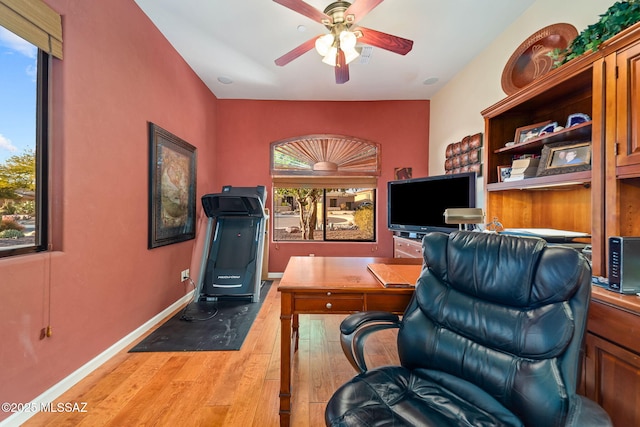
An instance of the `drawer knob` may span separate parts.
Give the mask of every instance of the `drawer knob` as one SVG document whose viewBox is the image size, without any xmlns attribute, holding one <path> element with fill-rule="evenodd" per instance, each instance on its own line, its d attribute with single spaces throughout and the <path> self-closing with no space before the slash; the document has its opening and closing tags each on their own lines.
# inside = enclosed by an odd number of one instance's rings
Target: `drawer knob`
<svg viewBox="0 0 640 427">
<path fill-rule="evenodd" d="M 326 306 L 327 309 L 331 309 L 332 308 L 332 304 L 331 303 L 327 303 Z"/>
<path fill-rule="evenodd" d="M 331 296 L 331 292 L 327 292 L 327 296 Z"/>
</svg>

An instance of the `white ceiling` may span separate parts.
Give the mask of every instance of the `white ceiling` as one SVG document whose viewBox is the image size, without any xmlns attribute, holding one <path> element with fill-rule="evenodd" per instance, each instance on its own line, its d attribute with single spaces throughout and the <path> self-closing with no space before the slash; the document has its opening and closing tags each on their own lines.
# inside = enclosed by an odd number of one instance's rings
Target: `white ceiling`
<svg viewBox="0 0 640 427">
<path fill-rule="evenodd" d="M 405 57 L 374 47 L 369 62 L 364 64 L 357 59 L 349 65 L 350 81 L 341 85 L 336 84 L 332 67 L 325 64 L 313 49 L 283 67 L 276 66 L 274 60 L 309 39 L 329 32 L 323 25 L 270 0 L 134 0 L 217 97 L 223 99 L 320 100 L 428 100 L 498 36 L 536 0 L 385 0 L 357 23 L 365 27 L 413 40 L 413 49 Z M 305 0 L 321 12 L 333 0 Z M 221 84 L 219 77 L 232 80 L 231 84 Z M 437 78 L 435 85 L 424 83 Z"/>
</svg>

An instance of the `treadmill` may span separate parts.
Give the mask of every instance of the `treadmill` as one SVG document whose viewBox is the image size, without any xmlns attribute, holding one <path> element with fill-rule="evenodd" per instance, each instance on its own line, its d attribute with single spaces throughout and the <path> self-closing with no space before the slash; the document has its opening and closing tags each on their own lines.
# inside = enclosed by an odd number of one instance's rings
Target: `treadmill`
<svg viewBox="0 0 640 427">
<path fill-rule="evenodd" d="M 205 246 L 200 268 L 200 277 L 197 289 L 198 301 L 216 301 L 219 297 L 250 298 L 252 302 L 259 302 L 262 279 L 261 275 L 263 256 L 265 229 L 268 216 L 265 211 L 266 191 L 265 186 L 249 187 L 224 186 L 221 193 L 209 194 L 202 196 L 203 207 L 208 219 L 207 224 Z"/>
</svg>

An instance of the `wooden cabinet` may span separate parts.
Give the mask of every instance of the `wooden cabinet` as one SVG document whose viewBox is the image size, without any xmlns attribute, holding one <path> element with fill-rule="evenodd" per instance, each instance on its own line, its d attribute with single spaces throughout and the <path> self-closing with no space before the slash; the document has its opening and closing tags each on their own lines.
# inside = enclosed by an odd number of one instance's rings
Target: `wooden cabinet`
<svg viewBox="0 0 640 427">
<path fill-rule="evenodd" d="M 615 144 L 616 164 L 623 175 L 628 174 L 623 171 L 625 166 L 640 166 L 640 142 L 638 138 L 640 115 L 640 71 L 640 44 L 635 44 L 611 55 L 608 59 L 616 63 L 615 77 L 616 83 L 616 115 L 615 119 L 616 129 L 616 139 Z M 634 168 L 632 174 L 638 174 L 638 169 Z"/>
<path fill-rule="evenodd" d="M 628 295 L 620 295 L 601 288 L 594 288 L 594 296 L 590 309 L 588 331 L 585 340 L 585 356 L 583 370 L 583 391 L 586 396 L 600 404 L 608 413 L 616 426 L 625 426 L 640 425 L 640 339 L 640 298 Z"/>
<path fill-rule="evenodd" d="M 602 406 L 610 416 L 615 426 L 636 426 L 640 417 L 640 355 L 590 333 L 587 333 L 585 340 L 586 352 L 591 360 L 586 359 L 591 366 L 591 371 L 596 375 L 589 375 L 590 384 L 586 384 L 587 388 L 585 395 Z"/>
<path fill-rule="evenodd" d="M 394 258 L 422 258 L 422 245 L 420 239 L 414 239 L 397 236 L 393 236 L 394 248 Z"/>
<path fill-rule="evenodd" d="M 608 78 L 606 88 L 607 99 L 606 126 L 606 201 L 607 210 L 606 221 L 606 236 L 640 236 L 640 222 L 637 214 L 640 210 L 640 142 L 639 138 L 640 104 L 640 35 L 640 28 L 627 34 L 618 41 L 619 48 L 605 57 L 605 74 L 614 78 Z"/>
<path fill-rule="evenodd" d="M 545 75 L 482 112 L 485 122 L 485 147 L 483 159 L 485 174 L 485 208 L 488 221 L 495 217 L 507 228 L 536 227 L 572 230 L 591 234 L 593 275 L 607 276 L 608 236 L 640 236 L 640 133 L 640 23 L 600 44 L 598 51 L 586 54 Z M 635 295 L 622 295 L 594 286 L 585 342 L 585 353 L 580 391 L 604 407 L 614 421 L 614 425 L 623 427 L 640 425 L 640 298 Z M 497 166 L 510 165 L 515 154 L 542 154 L 546 143 L 588 141 L 591 147 L 591 170 L 561 173 L 511 182 L 498 182 Z M 554 121 L 563 126 L 568 116 L 574 113 L 586 113 L 592 118 L 590 123 L 551 135 L 547 135 L 507 148 L 506 143 L 514 140 L 516 128 L 546 121 Z"/>
<path fill-rule="evenodd" d="M 594 117 L 601 111 L 602 96 L 594 92 L 594 78 L 599 74 L 593 69 L 598 57 L 579 58 L 545 75 L 520 91 L 481 112 L 485 120 L 485 142 L 484 159 L 487 181 L 485 186 L 486 216 L 488 220 L 495 218 L 507 228 L 551 228 L 586 233 L 592 236 L 592 255 L 595 270 L 600 274 L 603 249 L 598 237 L 604 228 L 602 212 L 604 202 L 594 203 L 594 198 L 600 198 L 603 192 L 593 193 L 603 187 L 602 171 L 603 165 L 601 127 Z M 539 176 L 511 182 L 499 182 L 497 167 L 510 165 L 515 157 L 524 155 L 541 156 L 546 146 L 553 147 L 563 144 L 588 143 L 591 150 L 591 170 L 574 171 L 574 168 L 557 168 L 559 173 Z M 518 128 L 543 122 L 554 122 L 564 128 L 570 115 L 580 113 L 593 117 L 591 121 L 540 136 L 523 143 L 512 145 Z M 552 159 L 547 148 L 547 160 Z"/>
<path fill-rule="evenodd" d="M 497 218 L 506 228 L 552 228 L 589 233 L 591 237 L 593 268 L 594 274 L 607 276 L 607 236 L 640 236 L 640 224 L 636 214 L 640 209 L 640 79 L 640 23 L 603 42 L 598 51 L 586 54 L 541 77 L 522 89 L 483 111 L 485 122 L 485 147 L 483 159 L 487 176 L 485 188 L 486 214 L 488 219 Z M 525 154 L 542 155 L 545 144 L 589 142 L 591 147 L 591 170 L 574 172 L 567 168 L 554 175 L 540 176 L 513 182 L 498 182 L 497 166 L 510 165 L 514 157 Z M 583 112 L 591 117 L 591 122 L 542 136 L 507 148 L 506 143 L 514 140 L 516 128 L 547 121 L 566 126 L 568 115 Z"/>
</svg>

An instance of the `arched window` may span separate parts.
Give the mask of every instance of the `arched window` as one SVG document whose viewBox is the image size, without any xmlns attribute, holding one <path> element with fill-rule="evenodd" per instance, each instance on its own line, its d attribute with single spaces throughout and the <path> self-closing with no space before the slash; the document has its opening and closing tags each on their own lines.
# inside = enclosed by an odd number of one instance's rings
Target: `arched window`
<svg viewBox="0 0 640 427">
<path fill-rule="evenodd" d="M 275 241 L 298 241 L 303 240 L 326 241 L 375 241 L 375 198 L 377 179 L 380 174 L 380 146 L 374 142 L 349 136 L 318 134 L 291 138 L 271 143 L 271 172 L 273 183 L 273 237 Z"/>
</svg>

